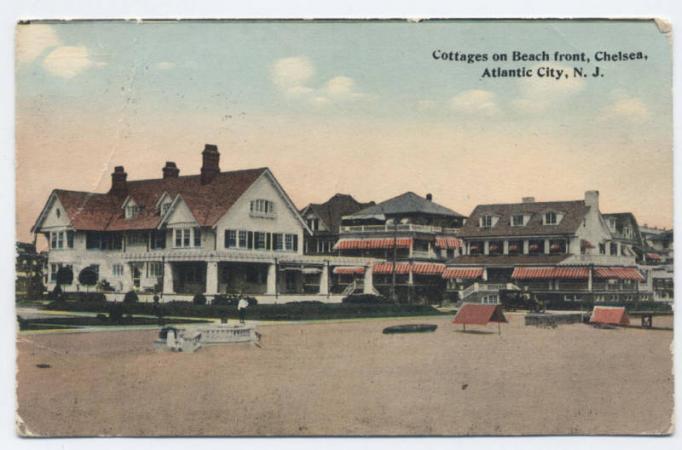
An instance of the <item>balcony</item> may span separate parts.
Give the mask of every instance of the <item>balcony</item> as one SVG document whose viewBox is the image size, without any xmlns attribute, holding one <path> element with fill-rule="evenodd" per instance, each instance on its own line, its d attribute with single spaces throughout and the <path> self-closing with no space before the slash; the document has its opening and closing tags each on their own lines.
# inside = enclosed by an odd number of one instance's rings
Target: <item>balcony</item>
<svg viewBox="0 0 682 450">
<path fill-rule="evenodd" d="M 458 233 L 460 229 L 434 226 L 429 225 L 409 224 L 400 224 L 396 225 L 366 225 L 344 226 L 340 226 L 340 234 L 362 233 L 373 234 L 384 234 L 398 232 L 414 232 L 438 234 L 449 234 L 454 235 Z"/>
</svg>

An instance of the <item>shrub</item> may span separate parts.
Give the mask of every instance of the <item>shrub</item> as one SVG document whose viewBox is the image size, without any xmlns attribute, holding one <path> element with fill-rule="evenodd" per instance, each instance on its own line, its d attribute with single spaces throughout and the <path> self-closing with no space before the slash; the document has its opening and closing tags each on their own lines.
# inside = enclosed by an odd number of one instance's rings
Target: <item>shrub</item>
<svg viewBox="0 0 682 450">
<path fill-rule="evenodd" d="M 71 285 L 73 281 L 73 272 L 71 267 L 64 266 L 59 268 L 56 274 L 56 281 L 57 285 Z"/>
<path fill-rule="evenodd" d="M 211 303 L 211 304 L 215 306 L 236 306 L 238 303 L 239 297 L 235 295 L 230 295 L 226 296 L 222 295 L 215 295 Z"/>
<path fill-rule="evenodd" d="M 115 290 L 111 285 L 106 279 L 101 279 L 97 286 L 99 290 L 107 292 L 114 292 Z"/>
<path fill-rule="evenodd" d="M 60 302 L 64 300 L 63 296 L 63 292 L 61 287 L 58 283 L 50 294 L 48 294 L 48 299 L 51 300 L 55 301 Z"/>
<path fill-rule="evenodd" d="M 159 296 L 155 294 L 153 297 L 153 300 L 154 304 L 159 304 L 160 300 Z"/>
<path fill-rule="evenodd" d="M 391 304 L 393 303 L 382 296 L 371 294 L 352 294 L 342 299 L 342 303 L 347 304 L 357 304 L 370 305 L 387 304 Z"/>
<path fill-rule="evenodd" d="M 62 295 L 65 301 L 82 302 L 106 302 L 106 298 L 103 293 L 95 292 L 69 292 Z"/>
<path fill-rule="evenodd" d="M 101 313 L 100 313 L 96 316 L 100 321 L 105 322 L 109 321 L 108 320 L 107 316 L 105 314 Z"/>
<path fill-rule="evenodd" d="M 123 304 L 115 302 L 109 307 L 109 320 L 110 322 L 119 324 L 123 322 L 123 315 L 125 311 L 125 308 Z"/>
<path fill-rule="evenodd" d="M 254 306 L 258 304 L 258 303 L 257 299 L 253 297 L 247 297 L 243 297 L 247 300 L 249 306 Z"/>
<path fill-rule="evenodd" d="M 98 274 L 91 265 L 81 270 L 78 276 L 78 282 L 82 285 L 86 286 L 86 288 L 97 285 L 98 278 Z"/>
<path fill-rule="evenodd" d="M 198 305 L 206 305 L 207 301 L 206 297 L 202 294 L 201 293 L 197 293 L 194 297 L 193 300 L 193 304 Z"/>
<path fill-rule="evenodd" d="M 138 303 L 139 299 L 137 294 L 135 291 L 131 290 L 125 294 L 123 302 L 127 304 L 129 304 Z"/>
</svg>

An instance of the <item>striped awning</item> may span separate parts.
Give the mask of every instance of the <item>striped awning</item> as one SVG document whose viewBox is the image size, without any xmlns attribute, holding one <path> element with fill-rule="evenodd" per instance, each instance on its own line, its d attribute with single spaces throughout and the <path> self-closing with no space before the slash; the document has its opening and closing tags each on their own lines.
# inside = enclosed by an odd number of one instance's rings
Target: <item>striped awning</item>
<svg viewBox="0 0 682 450">
<path fill-rule="evenodd" d="M 515 267 L 512 275 L 512 279 L 519 280 L 538 280 L 561 279 L 570 279 L 572 280 L 581 279 L 585 280 L 589 278 L 589 267 L 575 267 L 567 266 L 565 267 Z"/>
<path fill-rule="evenodd" d="M 483 274 L 483 267 L 449 267 L 444 270 L 442 277 L 445 279 L 477 279 L 482 278 Z"/>
<path fill-rule="evenodd" d="M 338 267 L 334 267 L 333 272 L 335 274 L 345 275 L 364 274 L 366 268 L 362 267 L 348 267 L 340 266 Z"/>
<path fill-rule="evenodd" d="M 396 265 L 395 272 L 400 275 L 409 274 L 411 270 L 413 274 L 420 275 L 441 275 L 445 269 L 445 265 L 436 263 L 416 263 L 398 262 Z M 373 266 L 373 274 L 393 274 L 393 262 L 381 262 L 383 263 L 378 263 Z"/>
<path fill-rule="evenodd" d="M 457 249 L 462 247 L 463 245 L 461 240 L 457 238 L 453 237 L 441 236 L 437 236 L 435 239 L 435 244 L 437 248 L 444 249 Z"/>
<path fill-rule="evenodd" d="M 647 260 L 659 261 L 662 259 L 661 256 L 655 253 L 646 253 L 646 255 L 645 255 Z"/>
<path fill-rule="evenodd" d="M 594 274 L 595 278 L 604 279 L 614 279 L 631 280 L 643 282 L 644 278 L 637 268 L 631 267 L 594 267 Z"/>
<path fill-rule="evenodd" d="M 412 244 L 412 238 L 373 238 L 371 239 L 342 239 L 338 241 L 334 247 L 334 250 L 368 249 L 389 249 L 394 247 L 394 241 L 397 248 L 410 248 Z"/>
</svg>

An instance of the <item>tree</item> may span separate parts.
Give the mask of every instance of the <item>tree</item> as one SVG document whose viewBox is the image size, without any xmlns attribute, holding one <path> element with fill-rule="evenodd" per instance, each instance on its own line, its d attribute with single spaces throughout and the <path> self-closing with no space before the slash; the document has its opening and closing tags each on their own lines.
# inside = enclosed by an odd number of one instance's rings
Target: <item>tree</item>
<svg viewBox="0 0 682 450">
<path fill-rule="evenodd" d="M 68 285 L 72 284 L 73 280 L 73 272 L 70 266 L 64 266 L 60 267 L 56 274 L 56 284 L 59 286 L 64 285 Z"/>
<path fill-rule="evenodd" d="M 85 268 L 79 273 L 78 280 L 80 284 L 86 286 L 86 292 L 88 287 L 97 285 L 98 279 L 98 275 L 96 271 L 90 266 Z"/>
</svg>

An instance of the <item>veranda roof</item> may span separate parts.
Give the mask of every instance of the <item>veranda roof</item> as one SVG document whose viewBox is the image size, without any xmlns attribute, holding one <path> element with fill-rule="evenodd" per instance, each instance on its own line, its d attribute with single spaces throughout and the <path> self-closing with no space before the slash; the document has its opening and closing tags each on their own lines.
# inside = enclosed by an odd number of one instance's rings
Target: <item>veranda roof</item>
<svg viewBox="0 0 682 450">
<path fill-rule="evenodd" d="M 437 236 L 435 239 L 435 243 L 436 247 L 443 249 L 457 249 L 462 247 L 462 242 L 459 238 L 444 236 Z"/>
<path fill-rule="evenodd" d="M 449 267 L 444 270 L 442 277 L 445 279 L 477 279 L 482 278 L 483 274 L 483 267 Z"/>
<path fill-rule="evenodd" d="M 631 267 L 596 267 L 594 270 L 594 274 L 595 278 L 604 279 L 617 279 L 638 281 L 643 282 L 644 278 L 637 268 Z"/>
<path fill-rule="evenodd" d="M 333 271 L 334 274 L 348 275 L 359 274 L 364 274 L 366 268 L 362 267 L 348 267 L 340 266 L 334 268 Z"/>
<path fill-rule="evenodd" d="M 374 238 L 370 239 L 340 239 L 334 247 L 334 250 L 368 249 L 388 249 L 393 248 L 395 243 L 396 248 L 410 248 L 412 244 L 412 238 Z"/>
<path fill-rule="evenodd" d="M 409 274 L 411 270 L 413 274 L 422 275 L 441 275 L 445 269 L 445 265 L 437 263 L 416 263 L 398 262 L 396 265 L 395 273 L 400 275 Z M 381 262 L 383 263 L 378 263 L 373 266 L 373 274 L 393 274 L 393 262 Z"/>
<path fill-rule="evenodd" d="M 589 278 L 589 267 L 572 267 L 568 266 L 564 267 L 558 266 L 554 267 L 515 267 L 512 275 L 512 279 L 519 280 L 543 280 L 556 279 L 585 280 Z"/>
</svg>

